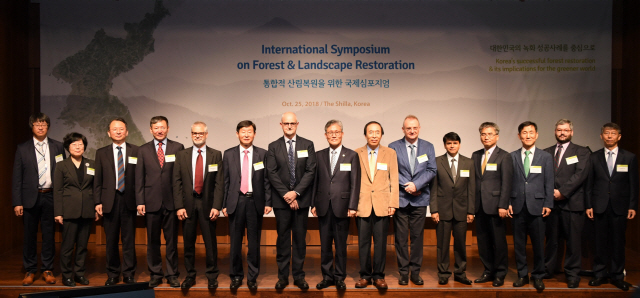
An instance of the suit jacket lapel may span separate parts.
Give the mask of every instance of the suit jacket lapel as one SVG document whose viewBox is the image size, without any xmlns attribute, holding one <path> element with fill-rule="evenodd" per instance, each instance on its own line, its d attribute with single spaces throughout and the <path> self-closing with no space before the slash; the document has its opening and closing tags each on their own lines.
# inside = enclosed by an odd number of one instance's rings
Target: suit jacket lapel
<svg viewBox="0 0 640 298">
<path fill-rule="evenodd" d="M 56 162 L 55 158 L 56 154 L 52 148 L 53 148 L 52 144 L 51 139 L 47 138 L 48 140 L 48 141 L 47 145 L 50 158 L 49 170 L 53 169 L 53 167 Z M 51 171 L 51 175 L 52 179 L 54 174 L 53 171 Z M 37 166 L 37 160 L 36 162 L 36 168 Z"/>
<path fill-rule="evenodd" d="M 283 156 L 287 166 L 286 168 L 288 173 L 290 174 L 288 163 L 289 163 L 288 153 L 286 143 L 285 137 L 281 137 L 279 142 L 278 142 L 281 149 L 280 149 L 282 156 Z M 294 155 L 294 159 L 295 161 L 295 157 Z M 294 154 L 295 156 L 295 151 Z"/>
<path fill-rule="evenodd" d="M 70 157 L 65 160 L 64 161 L 64 166 L 66 166 L 67 170 L 69 173 L 69 175 L 73 183 L 76 187 L 81 188 L 81 185 L 80 187 L 79 182 L 77 174 L 77 169 L 74 164 Z"/>
<path fill-rule="evenodd" d="M 357 153 L 360 157 L 361 162 L 364 166 L 367 177 L 369 177 L 370 182 L 373 182 L 373 178 L 370 174 L 369 161 L 366 144 L 365 147 L 359 148 Z"/>
<path fill-rule="evenodd" d="M 623 152 L 619 147 L 618 151 L 617 155 L 618 155 L 615 160 L 613 169 L 612 170 L 611 178 L 613 178 L 613 176 L 617 174 L 617 165 L 620 164 L 624 164 L 624 154 Z M 608 166 L 607 168 L 607 174 L 608 172 Z M 606 160 L 605 161 L 606 163 Z"/>
<path fill-rule="evenodd" d="M 345 148 L 343 145 L 342 148 L 336 162 L 335 168 L 332 173 L 331 177 L 333 178 L 336 174 L 336 173 L 340 171 L 339 166 L 340 168 L 340 164 L 344 161 L 346 154 L 344 153 L 345 149 Z M 331 172 L 331 166 L 329 161 L 329 169 Z"/>
<path fill-rule="evenodd" d="M 36 148 L 33 142 L 33 139 L 31 139 L 31 140 L 28 144 L 28 152 L 27 157 L 29 162 L 31 162 L 33 166 L 36 170 L 36 173 L 39 173 L 38 168 L 38 162 L 37 164 L 38 157 L 36 152 Z"/>
<path fill-rule="evenodd" d="M 451 170 L 449 163 L 449 159 L 448 154 L 445 153 L 440 159 L 441 166 L 446 169 L 446 171 L 449 176 L 449 177 L 453 183 L 453 178 Z"/>
<path fill-rule="evenodd" d="M 192 147 L 188 148 L 191 149 L 191 153 L 187 155 L 188 159 L 184 161 L 187 163 L 189 176 L 189 186 L 193 189 L 194 180 L 193 173 L 194 169 L 193 168 L 192 161 L 194 152 Z M 204 182 L 204 178 L 203 176 L 203 180 Z"/>
<path fill-rule="evenodd" d="M 259 163 L 261 161 L 254 146 L 253 148 L 252 157 L 252 161 L 250 165 L 249 166 L 249 170 L 251 174 L 252 180 L 252 184 L 254 180 L 255 179 L 253 179 L 256 172 L 254 169 L 253 164 Z M 240 166 L 240 164 L 238 161 L 237 165 Z M 241 180 L 241 176 L 240 174 L 240 178 Z M 240 172 L 239 170 L 238 172 Z"/>
<path fill-rule="evenodd" d="M 406 139 L 403 137 L 401 140 L 402 145 L 397 153 L 400 157 L 398 162 L 402 165 L 405 165 L 410 171 L 410 164 L 406 142 Z M 415 167 L 417 168 L 418 164 L 416 161 Z M 416 157 L 418 152 L 416 150 Z M 420 145 L 417 149 L 421 147 Z"/>
<path fill-rule="evenodd" d="M 516 160 L 517 166 L 520 171 L 521 175 L 525 178 L 526 181 L 527 176 L 526 178 L 524 171 L 523 162 L 521 154 L 521 149 L 518 149 L 516 156 Z"/>
</svg>

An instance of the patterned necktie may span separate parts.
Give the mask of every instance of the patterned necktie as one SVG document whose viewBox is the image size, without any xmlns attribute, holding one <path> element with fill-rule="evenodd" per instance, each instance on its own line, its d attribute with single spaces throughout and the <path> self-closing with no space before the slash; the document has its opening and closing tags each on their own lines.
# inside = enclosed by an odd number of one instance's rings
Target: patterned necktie
<svg viewBox="0 0 640 298">
<path fill-rule="evenodd" d="M 454 184 L 455 183 L 457 179 L 457 170 L 455 164 L 456 159 L 454 158 L 452 158 L 451 163 L 451 171 L 453 179 Z"/>
<path fill-rule="evenodd" d="M 369 164 L 371 180 L 373 181 L 374 180 L 376 164 L 376 158 L 374 158 L 375 154 L 375 151 L 371 151 L 370 154 Z"/>
<path fill-rule="evenodd" d="M 411 150 L 410 153 L 410 167 L 412 175 L 415 173 L 415 164 L 416 158 L 415 145 L 411 145 L 409 146 Z"/>
<path fill-rule="evenodd" d="M 164 152 L 162 148 L 163 143 L 162 142 L 158 142 L 158 147 L 157 154 L 160 166 L 162 168 L 164 164 L 165 158 Z"/>
<path fill-rule="evenodd" d="M 485 157 L 483 161 L 481 169 L 481 173 L 484 174 L 486 166 L 488 161 L 489 151 L 485 151 Z"/>
<path fill-rule="evenodd" d="M 335 169 L 336 161 L 336 153 L 338 153 L 334 150 L 332 150 L 331 154 L 331 174 L 333 175 Z"/>
<path fill-rule="evenodd" d="M 39 188 L 42 188 L 46 183 L 46 179 L 45 174 L 47 170 L 46 160 L 45 156 L 44 143 L 42 142 L 38 142 L 37 144 L 39 148 L 37 150 L 38 154 L 38 158 L 37 165 L 38 163 L 39 183 Z"/>
<path fill-rule="evenodd" d="M 118 166 L 118 175 L 117 186 L 117 190 L 121 192 L 124 192 L 125 188 L 125 175 L 124 160 L 122 152 L 122 147 L 117 145 L 116 149 L 118 149 L 117 159 L 118 161 L 117 168 Z"/>
<path fill-rule="evenodd" d="M 202 153 L 201 155 L 202 150 L 198 149 L 198 155 L 196 161 L 194 183 L 194 190 L 197 194 L 201 194 L 202 193 L 203 185 L 203 162 Z"/>
<path fill-rule="evenodd" d="M 614 152 L 610 151 L 606 153 L 608 153 L 607 164 L 610 176 L 612 175 L 614 167 L 614 162 L 613 153 Z"/>
<path fill-rule="evenodd" d="M 525 153 L 524 165 L 525 177 L 528 177 L 530 170 L 530 163 L 529 154 L 532 153 L 528 150 L 526 150 Z"/>
<path fill-rule="evenodd" d="M 248 179 L 249 177 L 249 165 L 248 150 L 244 150 L 244 154 L 241 172 L 241 182 L 240 191 L 244 194 L 248 193 L 249 187 Z"/>
<path fill-rule="evenodd" d="M 563 147 L 562 145 L 558 145 L 556 154 L 554 158 L 554 162 L 555 170 L 557 171 L 559 167 L 560 162 L 560 158 L 562 151 Z"/>
<path fill-rule="evenodd" d="M 292 190 L 295 183 L 295 166 L 294 147 L 293 140 L 288 140 L 289 147 L 288 154 L 288 162 L 290 177 L 290 187 Z"/>
</svg>

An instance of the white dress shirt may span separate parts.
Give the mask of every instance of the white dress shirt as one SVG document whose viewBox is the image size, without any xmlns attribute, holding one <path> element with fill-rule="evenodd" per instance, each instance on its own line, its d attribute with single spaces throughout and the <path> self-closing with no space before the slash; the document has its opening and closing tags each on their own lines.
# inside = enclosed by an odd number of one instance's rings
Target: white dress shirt
<svg viewBox="0 0 640 298">
<path fill-rule="evenodd" d="M 42 147 L 44 152 L 39 152 L 39 148 L 38 144 L 40 141 L 33 137 L 35 149 L 36 159 L 36 164 L 39 159 L 41 154 L 45 155 L 44 156 L 44 161 L 46 165 L 46 170 L 44 174 L 44 177 L 46 181 L 42 188 L 46 189 L 48 188 L 52 188 L 51 170 L 50 153 L 48 143 L 48 136 L 42 141 L 43 145 Z"/>
<path fill-rule="evenodd" d="M 456 171 L 459 171 L 458 163 L 459 161 L 459 153 L 456 154 L 456 156 L 452 157 L 447 152 L 447 156 L 450 168 L 451 168 L 452 162 L 455 164 Z M 452 160 L 455 159 L 455 162 Z M 457 172 L 456 175 L 457 177 Z"/>
<path fill-rule="evenodd" d="M 567 143 L 561 144 L 557 143 L 554 152 L 554 158 L 556 153 L 557 154 L 559 144 L 562 148 L 562 150 L 559 157 L 557 163 L 558 161 L 558 165 L 562 159 L 562 158 L 568 147 L 570 142 L 565 142 Z"/>
<path fill-rule="evenodd" d="M 535 147 L 535 145 L 529 149 L 530 153 L 529 154 L 529 167 L 530 167 L 534 157 Z M 524 166 L 525 157 L 525 153 L 527 150 L 528 149 L 522 148 L 521 149 L 521 156 Z"/>
<path fill-rule="evenodd" d="M 616 162 L 615 164 L 617 158 L 618 152 L 619 147 L 617 146 L 612 150 L 610 150 L 606 148 L 604 148 L 605 157 L 605 161 L 607 161 L 608 157 L 608 152 L 612 152 L 613 153 L 611 157 L 613 159 L 613 163 L 615 166 Z"/>
</svg>

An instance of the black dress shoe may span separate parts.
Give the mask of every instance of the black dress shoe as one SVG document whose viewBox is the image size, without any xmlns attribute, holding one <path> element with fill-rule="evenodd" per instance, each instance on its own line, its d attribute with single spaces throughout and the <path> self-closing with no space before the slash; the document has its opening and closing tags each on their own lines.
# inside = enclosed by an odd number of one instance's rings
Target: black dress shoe
<svg viewBox="0 0 640 298">
<path fill-rule="evenodd" d="M 63 285 L 70 287 L 75 287 L 76 285 L 76 284 L 73 279 L 69 278 L 63 278 L 62 281 Z"/>
<path fill-rule="evenodd" d="M 616 279 L 612 279 L 611 282 L 611 284 L 624 291 L 628 291 L 629 289 L 629 285 L 623 280 Z"/>
<path fill-rule="evenodd" d="M 250 291 L 251 290 L 257 290 L 258 286 L 257 288 L 257 282 L 255 281 L 247 281 L 247 285 Z"/>
<path fill-rule="evenodd" d="M 334 284 L 333 280 L 324 280 L 324 279 L 316 285 L 316 288 L 320 290 L 321 289 L 328 288 L 329 286 L 333 286 Z"/>
<path fill-rule="evenodd" d="M 188 289 L 195 285 L 196 282 L 195 278 L 191 277 L 186 277 L 184 281 L 182 282 L 181 287 L 183 289 Z"/>
<path fill-rule="evenodd" d="M 132 277 L 125 277 L 123 278 L 123 282 L 127 284 L 131 284 L 135 283 L 135 281 L 134 277 L 130 276 Z"/>
<path fill-rule="evenodd" d="M 524 276 L 526 277 L 519 278 L 513 283 L 513 287 L 521 287 L 527 284 L 529 284 L 529 278 L 528 276 Z"/>
<path fill-rule="evenodd" d="M 88 279 L 87 279 L 83 276 L 76 276 L 75 278 L 75 282 L 80 284 L 83 285 L 89 285 L 89 283 L 90 283 Z"/>
<path fill-rule="evenodd" d="M 238 289 L 242 284 L 242 278 L 233 278 L 231 281 L 230 285 L 230 289 Z"/>
<path fill-rule="evenodd" d="M 459 282 L 466 285 L 472 285 L 472 281 L 470 280 L 466 277 L 462 277 L 454 276 L 454 281 Z"/>
<path fill-rule="evenodd" d="M 150 288 L 154 288 L 160 285 L 163 281 L 162 277 L 154 277 L 156 278 L 151 278 L 149 282 L 149 286 Z"/>
<path fill-rule="evenodd" d="M 533 279 L 534 288 L 537 290 L 544 290 L 545 288 L 545 286 L 542 278 L 538 279 L 533 278 L 535 279 Z"/>
<path fill-rule="evenodd" d="M 596 278 L 598 277 L 594 278 L 590 281 L 588 282 L 589 286 L 599 286 L 603 284 L 607 284 L 608 283 L 608 279 L 606 277 Z"/>
<path fill-rule="evenodd" d="M 571 280 L 567 280 L 567 284 L 568 288 L 577 288 L 579 285 L 580 280 L 578 279 L 569 279 Z"/>
<path fill-rule="evenodd" d="M 552 273 L 546 272 L 544 276 L 543 275 L 543 279 L 553 279 L 554 277 L 554 275 Z"/>
<path fill-rule="evenodd" d="M 218 283 L 217 279 L 209 279 L 208 282 L 208 289 L 217 289 L 218 287 Z"/>
<path fill-rule="evenodd" d="M 115 278 L 108 278 L 105 283 L 105 286 L 108 286 L 115 285 L 120 282 L 118 277 Z"/>
<path fill-rule="evenodd" d="M 441 285 L 444 285 L 448 283 L 448 278 L 446 277 L 439 277 L 438 283 Z"/>
<path fill-rule="evenodd" d="M 424 283 L 423 279 L 417 274 L 412 274 L 410 278 L 412 282 L 416 285 L 423 285 Z"/>
<path fill-rule="evenodd" d="M 286 288 L 286 287 L 289 283 L 288 280 L 279 279 L 275 286 L 275 289 L 279 289 L 280 290 Z"/>
<path fill-rule="evenodd" d="M 304 278 L 300 278 L 302 279 L 294 280 L 294 285 L 298 286 L 301 290 L 305 290 L 309 289 L 309 285 L 308 284 L 305 280 Z"/>
<path fill-rule="evenodd" d="M 169 287 L 178 288 L 181 286 L 181 285 L 177 277 L 176 276 L 172 276 L 167 279 L 167 283 L 171 286 Z"/>
<path fill-rule="evenodd" d="M 485 283 L 493 280 L 494 279 L 490 275 L 483 273 L 481 277 L 475 280 L 474 279 L 474 283 Z"/>
<path fill-rule="evenodd" d="M 502 277 L 495 277 L 493 281 L 493 282 L 492 286 L 495 287 L 499 287 L 503 285 L 504 285 L 504 278 Z"/>
<path fill-rule="evenodd" d="M 409 278 L 408 274 L 400 274 L 400 279 L 399 277 L 398 284 L 401 285 L 408 285 Z"/>
<path fill-rule="evenodd" d="M 347 287 L 344 281 L 345 280 L 339 280 L 335 282 L 336 286 L 336 289 L 339 290 L 346 290 Z"/>
</svg>

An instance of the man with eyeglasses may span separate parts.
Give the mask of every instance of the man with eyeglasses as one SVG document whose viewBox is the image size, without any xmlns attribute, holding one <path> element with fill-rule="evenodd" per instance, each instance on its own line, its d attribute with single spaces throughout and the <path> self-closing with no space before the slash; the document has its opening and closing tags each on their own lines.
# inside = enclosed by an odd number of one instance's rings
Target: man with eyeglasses
<svg viewBox="0 0 640 298">
<path fill-rule="evenodd" d="M 41 263 L 42 279 L 48 284 L 56 284 L 56 279 L 52 273 L 55 250 L 55 240 L 53 198 L 53 181 L 56 164 L 65 159 L 66 155 L 62 143 L 47 137 L 51 119 L 43 113 L 32 114 L 29 120 L 29 125 L 32 131 L 32 138 L 17 147 L 13 169 L 12 200 L 15 215 L 23 218 L 24 229 L 23 248 L 23 264 L 26 271 L 23 281 L 24 286 L 31 285 L 38 270 L 37 241 L 38 226 L 40 225 L 42 233 Z"/>
<path fill-rule="evenodd" d="M 555 125 L 555 137 L 558 143 L 544 150 L 554 156 L 554 207 L 546 223 L 546 234 L 545 261 L 546 273 L 544 278 L 552 278 L 558 262 L 565 254 L 563 249 L 559 250 L 559 240 L 564 239 L 566 244 L 566 255 L 564 259 L 564 271 L 568 288 L 575 288 L 579 286 L 581 265 L 581 244 L 582 230 L 585 219 L 585 195 L 584 190 L 590 164 L 589 157 L 591 153 L 589 149 L 570 142 L 573 135 L 573 123 L 567 119 L 560 119 Z"/>
<path fill-rule="evenodd" d="M 484 266 L 484 270 L 481 276 L 473 282 L 478 283 L 485 283 L 491 281 L 494 287 L 502 286 L 508 270 L 508 249 L 506 235 L 506 224 L 504 218 L 508 217 L 509 200 L 511 193 L 513 170 L 512 158 L 508 152 L 497 146 L 500 130 L 498 125 L 492 122 L 484 122 L 479 126 L 480 140 L 484 148 L 476 151 L 471 155 L 474 163 L 476 182 L 475 210 L 478 251 L 481 260 Z"/>
<path fill-rule="evenodd" d="M 339 290 L 346 290 L 346 285 L 344 281 L 347 275 L 346 269 L 347 255 L 347 242 L 351 217 L 355 217 L 360 193 L 360 166 L 358 156 L 354 151 L 343 146 L 342 141 L 344 135 L 342 122 L 338 120 L 329 120 L 325 126 L 325 135 L 330 147 L 317 152 L 318 164 L 312 200 L 312 214 L 318 217 L 321 246 L 321 267 L 323 280 L 315 286 L 318 290 L 334 285 Z M 335 243 L 335 260 L 333 252 L 333 243 Z"/>
<path fill-rule="evenodd" d="M 404 120 L 402 128 L 405 137 L 390 144 L 390 148 L 395 150 L 398 158 L 399 186 L 399 207 L 394 217 L 395 245 L 400 276 L 399 285 L 408 285 L 409 275 L 412 282 L 417 285 L 423 285 L 424 281 L 420 276 L 420 271 L 423 258 L 423 238 L 427 207 L 430 202 L 430 184 L 435 176 L 437 171 L 434 146 L 429 142 L 419 138 L 420 126 L 418 118 L 413 115 L 407 115 Z M 409 251 L 408 242 L 409 238 L 411 243 L 411 250 Z"/>
<path fill-rule="evenodd" d="M 303 267 L 306 254 L 306 237 L 308 216 L 316 170 L 316 157 L 313 142 L 297 135 L 298 122 L 295 113 L 287 112 L 282 115 L 280 123 L 284 136 L 269 144 L 267 156 L 267 173 L 271 186 L 271 198 L 276 220 L 277 230 L 276 259 L 278 266 L 278 281 L 274 287 L 279 290 L 284 289 L 289 283 L 289 269 L 290 263 L 295 285 L 303 290 L 307 290 L 309 286 L 305 279 L 305 274 Z"/>
<path fill-rule="evenodd" d="M 222 208 L 224 191 L 224 183 L 221 152 L 206 145 L 208 133 L 207 125 L 203 122 L 197 121 L 191 127 L 191 135 L 193 146 L 177 153 L 173 170 L 173 194 L 177 218 L 183 222 L 184 254 L 184 260 L 187 276 L 182 284 L 182 289 L 188 289 L 195 284 L 196 271 L 195 266 L 195 247 L 197 236 L 197 228 L 199 224 L 205 245 L 206 267 L 205 274 L 208 280 L 208 286 L 217 285 L 218 272 L 217 259 L 216 222 L 219 212 Z"/>
</svg>

